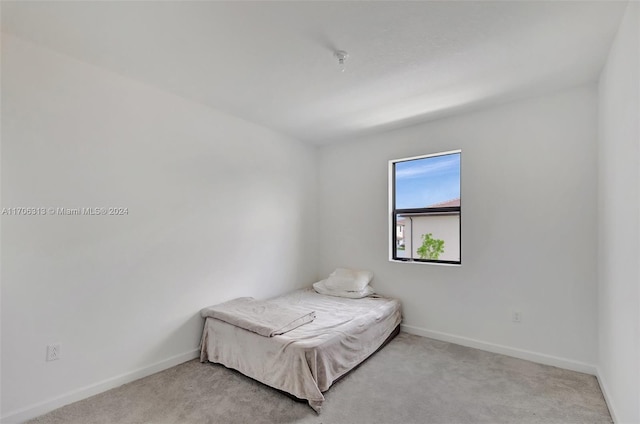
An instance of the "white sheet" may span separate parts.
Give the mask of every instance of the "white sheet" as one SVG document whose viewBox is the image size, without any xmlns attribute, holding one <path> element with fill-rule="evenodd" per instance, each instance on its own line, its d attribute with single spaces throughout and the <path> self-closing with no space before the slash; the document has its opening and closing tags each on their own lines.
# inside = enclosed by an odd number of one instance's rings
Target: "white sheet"
<svg viewBox="0 0 640 424">
<path fill-rule="evenodd" d="M 207 318 L 204 327 L 201 350 L 201 361 L 209 361 L 223 364 L 263 383 L 308 401 L 313 410 L 320 411 L 324 398 L 322 392 L 328 390 L 335 380 L 356 366 L 379 348 L 401 321 L 400 304 L 398 300 L 379 297 L 369 297 L 361 299 L 349 299 L 318 294 L 312 289 L 302 289 L 271 300 L 301 312 L 312 310 L 316 311 L 316 319 L 285 334 L 268 338 L 213 318 Z"/>
</svg>

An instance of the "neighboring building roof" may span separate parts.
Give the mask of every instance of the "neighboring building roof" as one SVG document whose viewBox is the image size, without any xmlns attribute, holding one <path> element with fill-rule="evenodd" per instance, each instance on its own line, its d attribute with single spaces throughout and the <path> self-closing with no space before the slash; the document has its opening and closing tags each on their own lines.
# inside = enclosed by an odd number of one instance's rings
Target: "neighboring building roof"
<svg viewBox="0 0 640 424">
<path fill-rule="evenodd" d="M 460 198 L 455 198 L 457 199 L 452 199 L 447 201 L 434 204 L 427 206 L 428 208 L 445 207 L 460 207 Z"/>
</svg>

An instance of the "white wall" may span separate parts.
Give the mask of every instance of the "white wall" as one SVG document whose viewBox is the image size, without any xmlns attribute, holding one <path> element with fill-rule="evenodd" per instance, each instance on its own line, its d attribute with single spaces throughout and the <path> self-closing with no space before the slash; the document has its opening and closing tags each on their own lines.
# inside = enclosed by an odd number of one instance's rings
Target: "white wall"
<svg viewBox="0 0 640 424">
<path fill-rule="evenodd" d="M 336 266 L 350 266 L 375 271 L 373 285 L 379 292 L 400 298 L 403 304 L 405 329 L 417 333 L 589 372 L 595 372 L 596 352 L 596 133 L 597 111 L 595 86 L 589 85 L 539 98 L 528 100 L 324 147 L 319 150 L 320 200 L 321 274 L 327 275 Z M 462 148 L 462 267 L 417 264 L 388 262 L 387 160 L 448 151 Z M 522 323 L 511 322 L 511 310 L 522 312 Z"/>
<path fill-rule="evenodd" d="M 640 93 L 639 63 L 640 59 L 640 8 L 638 2 L 630 2 L 599 82 L 599 131 L 598 154 L 599 196 L 598 200 L 599 248 L 598 252 L 599 302 L 598 306 L 599 350 L 599 376 L 612 412 L 619 423 L 640 423 L 640 171 L 640 133 L 639 129 L 640 111 L 639 103 Z"/>
<path fill-rule="evenodd" d="M 3 34 L 2 45 L 2 207 L 128 207 L 128 216 L 2 216 L 2 422 L 13 422 L 194 356 L 201 329 L 200 308 L 238 296 L 266 297 L 311 284 L 316 278 L 315 150 L 258 126 Z M 61 342 L 62 360 L 45 363 L 45 345 Z"/>
</svg>

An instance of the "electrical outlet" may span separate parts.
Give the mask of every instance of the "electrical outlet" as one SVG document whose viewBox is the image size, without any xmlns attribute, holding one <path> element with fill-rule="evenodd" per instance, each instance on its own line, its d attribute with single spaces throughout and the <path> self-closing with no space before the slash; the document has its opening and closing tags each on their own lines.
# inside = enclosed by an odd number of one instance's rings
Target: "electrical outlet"
<svg viewBox="0 0 640 424">
<path fill-rule="evenodd" d="M 48 361 L 52 361 L 60 359 L 60 344 L 58 343 L 56 344 L 52 344 L 47 346 L 47 355 L 46 360 Z"/>
<path fill-rule="evenodd" d="M 522 319 L 522 315 L 521 312 L 517 311 L 513 311 L 512 314 L 512 322 L 516 323 L 520 323 Z"/>
</svg>

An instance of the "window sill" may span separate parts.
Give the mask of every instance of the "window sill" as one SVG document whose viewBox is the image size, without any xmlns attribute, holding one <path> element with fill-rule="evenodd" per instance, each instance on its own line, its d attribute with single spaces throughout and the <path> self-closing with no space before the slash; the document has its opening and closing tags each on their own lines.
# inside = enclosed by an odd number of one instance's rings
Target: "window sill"
<svg viewBox="0 0 640 424">
<path fill-rule="evenodd" d="M 453 263 L 431 262 L 416 261 L 410 260 L 403 260 L 389 259 L 389 262 L 405 264 L 411 264 L 430 265 L 441 266 L 456 267 L 460 267 L 463 265 L 460 263 Z"/>
</svg>

